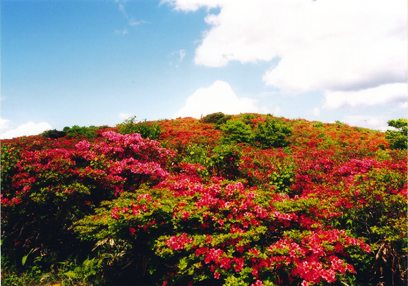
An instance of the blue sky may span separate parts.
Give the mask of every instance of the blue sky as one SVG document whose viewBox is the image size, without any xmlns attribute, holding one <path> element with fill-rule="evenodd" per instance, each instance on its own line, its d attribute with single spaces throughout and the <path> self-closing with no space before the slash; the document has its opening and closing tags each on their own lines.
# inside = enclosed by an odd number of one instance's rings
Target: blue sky
<svg viewBox="0 0 408 286">
<path fill-rule="evenodd" d="M 377 129 L 386 129 L 388 119 L 407 118 L 407 2 L 399 0 L 382 1 L 320 0 L 252 0 L 177 0 L 173 1 L 137 0 L 2 0 L 1 5 L 1 93 L 0 138 L 38 134 L 47 129 L 62 130 L 64 126 L 114 125 L 133 115 L 140 120 L 155 120 L 189 116 L 198 118 L 202 115 L 219 111 L 230 114 L 245 112 L 271 113 L 278 116 L 330 122 L 337 120 L 353 125 Z"/>
</svg>

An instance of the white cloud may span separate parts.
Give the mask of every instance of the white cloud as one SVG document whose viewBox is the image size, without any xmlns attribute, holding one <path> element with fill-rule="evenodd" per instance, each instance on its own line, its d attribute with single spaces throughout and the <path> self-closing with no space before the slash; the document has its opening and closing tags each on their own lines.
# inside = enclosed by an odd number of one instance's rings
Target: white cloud
<svg viewBox="0 0 408 286">
<path fill-rule="evenodd" d="M 275 86 L 288 93 L 299 93 L 316 90 L 329 91 L 346 91 L 366 89 L 392 83 L 407 82 L 407 14 L 407 2 L 400 0 L 326 0 L 322 1 L 292 0 L 162 0 L 162 3 L 168 3 L 181 12 L 195 11 L 202 7 L 207 8 L 206 23 L 211 27 L 203 35 L 202 43 L 196 48 L 195 63 L 210 67 L 223 67 L 231 61 L 238 61 L 245 63 L 280 59 L 279 63 L 264 73 L 263 79 L 267 85 Z M 220 8 L 219 13 L 214 15 L 211 11 L 212 8 Z"/>
<path fill-rule="evenodd" d="M 359 91 L 338 91 L 334 92 L 330 91 L 326 91 L 324 95 L 326 100 L 322 108 L 329 109 L 334 109 L 344 107 L 350 107 L 369 106 L 389 104 L 399 104 L 402 108 L 407 101 L 407 84 L 401 83 L 396 83 L 394 84 L 387 84 L 378 86 L 378 87 L 366 89 Z"/>
<path fill-rule="evenodd" d="M 312 111 L 314 116 L 318 117 L 320 114 L 320 109 L 317 107 L 312 110 L 314 111 Z"/>
<path fill-rule="evenodd" d="M 127 28 L 126 28 L 122 30 L 115 30 L 115 33 L 122 35 L 125 35 L 129 32 Z"/>
<path fill-rule="evenodd" d="M 179 62 L 182 62 L 186 54 L 186 51 L 184 50 L 180 50 L 179 53 L 180 59 L 179 57 Z"/>
<path fill-rule="evenodd" d="M 273 113 L 276 117 L 277 116 L 280 114 L 281 110 L 282 109 L 278 106 L 276 106 Z"/>
<path fill-rule="evenodd" d="M 137 21 L 133 19 L 131 19 L 128 24 L 130 26 L 135 26 L 139 25 L 143 23 L 145 23 L 145 21 L 141 20 L 142 21 Z"/>
<path fill-rule="evenodd" d="M 131 113 L 119 113 L 119 117 L 122 121 L 123 120 L 127 119 L 133 116 L 132 115 Z"/>
<path fill-rule="evenodd" d="M 384 131 L 388 129 L 393 129 L 389 127 L 388 126 L 388 119 L 384 116 L 362 116 L 359 115 L 355 116 L 346 116 L 343 118 L 343 122 L 346 123 L 351 126 L 355 126 L 373 129 L 376 130 L 380 130 Z"/>
<path fill-rule="evenodd" d="M 402 103 L 398 106 L 403 109 L 408 109 L 408 102 L 406 101 Z"/>
<path fill-rule="evenodd" d="M 128 18 L 128 16 L 126 12 L 124 4 L 128 1 L 126 0 L 115 0 L 115 3 L 118 3 L 118 7 L 120 12 L 122 12 L 125 17 Z"/>
<path fill-rule="evenodd" d="M 8 130 L 5 132 L 0 134 L 0 139 L 10 139 L 16 137 L 35 135 L 36 135 L 40 134 L 46 130 L 48 130 L 52 129 L 51 125 L 46 122 L 35 123 L 33 122 L 29 122 L 21 125 L 16 128 L 17 129 Z"/>
<path fill-rule="evenodd" d="M 199 118 L 208 114 L 218 112 L 222 112 L 226 114 L 233 114 L 257 112 L 259 111 L 258 107 L 255 105 L 255 101 L 248 98 L 238 98 L 228 83 L 218 80 L 207 88 L 200 88 L 187 98 L 185 106 L 176 113 L 175 117 L 190 117 Z"/>
<path fill-rule="evenodd" d="M 10 121 L 10 120 L 0 118 L 0 130 L 8 129 L 8 128 Z"/>
<path fill-rule="evenodd" d="M 207 7 L 208 9 L 213 8 L 219 7 L 221 2 L 225 2 L 227 1 L 213 0 L 192 0 L 194 1 L 188 0 L 161 0 L 160 5 L 167 3 L 174 5 L 175 9 L 178 11 L 195 11 L 202 7 Z"/>
<path fill-rule="evenodd" d="M 178 68 L 180 63 L 182 62 L 186 55 L 186 50 L 182 49 L 178 50 L 180 51 L 174 51 L 166 56 L 172 58 L 176 56 L 178 57 L 178 63 L 174 64 L 175 67 Z M 173 61 L 172 62 L 171 60 L 170 65 L 173 65 Z"/>
</svg>

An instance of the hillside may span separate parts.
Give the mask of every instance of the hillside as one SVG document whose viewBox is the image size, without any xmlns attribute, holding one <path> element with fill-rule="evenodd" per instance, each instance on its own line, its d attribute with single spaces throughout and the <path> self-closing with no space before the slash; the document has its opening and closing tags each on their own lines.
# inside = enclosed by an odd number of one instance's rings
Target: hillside
<svg viewBox="0 0 408 286">
<path fill-rule="evenodd" d="M 334 282 L 338 285 L 400 285 L 407 282 L 407 185 L 406 120 L 392 121 L 397 130 L 385 133 L 336 122 L 332 124 L 258 114 L 229 115 L 214 113 L 199 120 L 191 118 L 137 122 L 134 117 L 114 127 L 66 127 L 62 131 L 50 130 L 40 135 L 1 141 L 2 284 L 9 285 L 140 285 L 272 285 L 323 285 Z"/>
</svg>

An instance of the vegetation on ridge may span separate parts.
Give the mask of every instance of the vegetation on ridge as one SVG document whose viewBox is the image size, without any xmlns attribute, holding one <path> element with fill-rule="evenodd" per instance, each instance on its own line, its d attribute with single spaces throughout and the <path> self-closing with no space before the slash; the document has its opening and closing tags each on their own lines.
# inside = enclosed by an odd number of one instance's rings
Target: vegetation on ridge
<svg viewBox="0 0 408 286">
<path fill-rule="evenodd" d="M 407 119 L 389 120 L 392 131 L 382 132 L 349 126 L 340 122 L 332 124 L 258 114 L 227 115 L 215 112 L 198 120 L 191 118 L 138 122 L 133 117 L 114 127 L 66 127 L 63 131 L 49 130 L 38 136 L 23 137 L 2 141 L 1 150 L 1 238 L 2 284 L 7 285 L 140 285 L 299 285 L 384 285 L 400 285 L 407 282 L 407 238 L 406 227 L 407 205 Z"/>
</svg>

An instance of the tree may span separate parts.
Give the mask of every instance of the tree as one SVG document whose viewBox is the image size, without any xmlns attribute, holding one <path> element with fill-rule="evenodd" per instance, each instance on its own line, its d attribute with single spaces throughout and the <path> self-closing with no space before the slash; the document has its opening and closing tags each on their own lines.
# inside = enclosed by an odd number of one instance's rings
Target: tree
<svg viewBox="0 0 408 286">
<path fill-rule="evenodd" d="M 407 144 L 408 124 L 408 120 L 406 119 L 401 118 L 397 120 L 389 120 L 388 122 L 388 126 L 393 127 L 398 130 L 387 130 L 385 139 L 387 140 L 391 149 L 407 149 Z"/>
</svg>

